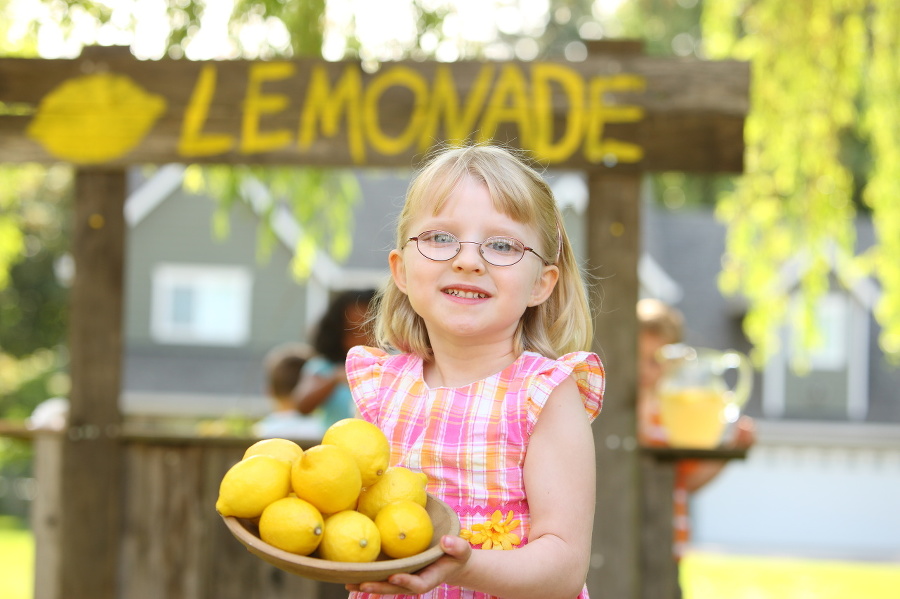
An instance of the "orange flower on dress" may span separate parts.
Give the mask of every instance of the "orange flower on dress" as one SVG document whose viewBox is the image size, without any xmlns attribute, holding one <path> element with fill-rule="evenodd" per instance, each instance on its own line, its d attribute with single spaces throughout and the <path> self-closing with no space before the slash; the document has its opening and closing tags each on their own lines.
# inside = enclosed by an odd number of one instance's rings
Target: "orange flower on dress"
<svg viewBox="0 0 900 599">
<path fill-rule="evenodd" d="M 464 529 L 460 530 L 460 536 L 474 545 L 480 545 L 482 549 L 505 550 L 512 549 L 521 543 L 520 537 L 511 531 L 520 525 L 520 520 L 513 520 L 513 511 L 509 511 L 505 520 L 502 520 L 503 516 L 499 509 L 492 514 L 491 519 L 481 524 L 472 525 L 472 530 Z"/>
</svg>

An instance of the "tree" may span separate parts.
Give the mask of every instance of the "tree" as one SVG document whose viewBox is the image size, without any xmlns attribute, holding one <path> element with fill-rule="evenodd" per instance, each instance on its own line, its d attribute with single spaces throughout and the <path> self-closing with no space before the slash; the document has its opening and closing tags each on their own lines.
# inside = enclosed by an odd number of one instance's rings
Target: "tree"
<svg viewBox="0 0 900 599">
<path fill-rule="evenodd" d="M 881 327 L 880 345 L 887 356 L 900 361 L 900 205 L 895 201 L 900 127 L 894 105 L 900 86 L 900 53 L 895 35 L 900 21 L 900 10 L 892 0 L 851 0 L 782 2 L 778 0 L 632 0 L 599 20 L 606 30 L 646 40 L 648 53 L 746 60 L 752 64 L 751 107 L 745 129 L 747 147 L 745 173 L 739 177 L 709 177 L 667 172 L 652 176 L 657 199 L 673 209 L 692 202 L 716 207 L 718 218 L 727 226 L 727 247 L 719 282 L 724 294 L 745 296 L 750 306 L 743 325 L 758 363 L 778 349 L 780 328 L 789 320 L 802 326 L 807 350 L 818 344 L 815 311 L 818 300 L 827 292 L 836 259 L 845 284 L 866 275 L 876 278 L 882 291 L 875 315 Z M 800 285 L 801 309 L 795 314 L 779 278 L 787 264 L 799 257 L 806 261 Z M 857 248 L 854 224 L 860 214 L 873 217 L 878 239 L 874 248 Z"/>
<path fill-rule="evenodd" d="M 777 328 L 789 315 L 785 293 L 779 289 L 778 277 L 784 265 L 799 254 L 808 262 L 801 281 L 805 309 L 800 312 L 811 344 L 817 333 L 812 325 L 815 302 L 829 289 L 830 256 L 846 257 L 845 277 L 872 276 L 881 284 L 881 295 L 875 314 L 882 328 L 880 347 L 895 359 L 900 359 L 900 220 L 898 161 L 900 154 L 900 125 L 895 106 L 900 89 L 900 46 L 896 34 L 900 25 L 900 7 L 892 0 L 847 0 L 837 1 L 723 0 L 706 3 L 703 16 L 704 48 L 709 57 L 749 60 L 753 66 L 751 110 L 746 125 L 746 172 L 733 191 L 722 196 L 717 213 L 728 226 L 727 251 L 719 284 L 726 293 L 743 293 L 751 302 L 744 328 L 761 357 L 777 347 Z M 876 226 L 877 245 L 859 254 L 855 245 L 854 220 L 859 212 L 853 197 L 861 197 Z"/>
</svg>

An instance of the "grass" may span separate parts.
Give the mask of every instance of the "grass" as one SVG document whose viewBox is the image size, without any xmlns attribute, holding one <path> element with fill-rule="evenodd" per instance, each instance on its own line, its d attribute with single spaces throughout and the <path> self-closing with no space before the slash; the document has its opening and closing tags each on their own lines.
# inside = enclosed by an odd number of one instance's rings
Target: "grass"
<svg viewBox="0 0 900 599">
<path fill-rule="evenodd" d="M 685 599 L 844 599 L 856 597 L 868 599 L 897 599 L 900 586 L 900 563 L 856 562 L 773 557 L 727 555 L 695 552 L 686 555 L 681 564 L 681 579 Z"/>
<path fill-rule="evenodd" d="M 855 597 L 867 599 L 897 599 L 900 586 L 900 563 L 874 563 L 731 555 L 697 552 L 691 552 L 680 563 L 684 599 L 845 599 Z M 34 546 L 31 532 L 26 529 L 0 526 L 0 599 L 33 599 Z"/>
<path fill-rule="evenodd" d="M 34 548 L 32 534 L 28 529 L 6 528 L 0 528 L 0 596 L 4 599 L 32 599 L 33 594 Z"/>
</svg>

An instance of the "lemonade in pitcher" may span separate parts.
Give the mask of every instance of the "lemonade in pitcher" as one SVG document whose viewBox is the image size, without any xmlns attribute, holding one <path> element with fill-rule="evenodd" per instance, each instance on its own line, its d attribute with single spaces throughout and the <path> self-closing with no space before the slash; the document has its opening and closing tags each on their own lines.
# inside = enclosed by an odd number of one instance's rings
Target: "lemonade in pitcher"
<svg viewBox="0 0 900 599">
<path fill-rule="evenodd" d="M 725 411 L 727 404 L 720 391 L 695 387 L 667 392 L 660 395 L 660 414 L 661 422 L 667 433 L 668 443 L 674 447 L 688 447 L 709 448 L 718 445 L 723 435 L 727 423 Z"/>
<path fill-rule="evenodd" d="M 749 394 L 752 377 L 751 366 L 746 356 L 734 351 L 721 352 L 714 350 L 692 347 L 682 344 L 664 346 L 659 352 L 659 359 L 664 366 L 664 375 L 660 382 L 658 392 L 661 423 L 666 432 L 669 445 L 673 447 L 712 448 L 720 445 L 728 425 L 736 421 Z M 726 383 L 725 372 L 735 370 L 737 381 L 732 389 Z"/>
</svg>

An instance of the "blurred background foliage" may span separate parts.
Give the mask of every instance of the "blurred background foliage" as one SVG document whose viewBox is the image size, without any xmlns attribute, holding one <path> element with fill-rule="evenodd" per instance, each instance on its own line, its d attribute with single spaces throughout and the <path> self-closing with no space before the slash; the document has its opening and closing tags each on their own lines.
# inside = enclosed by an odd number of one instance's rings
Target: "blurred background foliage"
<svg viewBox="0 0 900 599">
<path fill-rule="evenodd" d="M 746 124 L 746 170 L 733 191 L 720 196 L 716 210 L 728 229 L 727 249 L 719 284 L 725 293 L 746 295 L 750 306 L 744 328 L 760 356 L 768 354 L 777 344 L 775 324 L 789 317 L 811 322 L 816 301 L 829 289 L 829 274 L 835 273 L 849 283 L 862 276 L 873 276 L 882 288 L 875 315 L 881 325 L 880 344 L 896 361 L 900 356 L 900 205 L 896 200 L 899 183 L 897 158 L 900 153 L 900 124 L 895 106 L 900 88 L 900 5 L 893 0 L 854 0 L 777 2 L 770 0 L 724 0 L 708 3 L 702 18 L 705 54 L 714 59 L 729 57 L 752 61 L 751 111 Z M 799 259 L 806 265 L 800 280 L 804 306 L 799 315 L 790 314 L 784 293 L 778 293 L 780 272 L 786 263 Z M 857 248 L 854 221 L 862 212 L 873 217 L 878 244 L 871 248 Z M 818 331 L 807 325 L 807 345 L 816 343 Z"/>
<path fill-rule="evenodd" d="M 900 117 L 895 106 L 900 89 L 900 4 L 892 0 L 501 0 L 478 2 L 409 0 L 406 10 L 396 12 L 396 33 L 372 43 L 366 10 L 385 10 L 376 3 L 346 0 L 235 0 L 232 12 L 212 19 L 213 8 L 231 4 L 197 0 L 164 0 L 166 26 L 149 29 L 143 12 L 156 5 L 134 0 L 0 0 L 0 53 L 6 56 L 76 56 L 86 44 L 126 44 L 141 59 L 262 59 L 303 56 L 360 60 L 367 70 L 392 59 L 584 60 L 586 39 L 641 38 L 649 55 L 707 59 L 738 59 L 752 62 L 751 109 L 746 126 L 746 166 L 742 176 L 664 173 L 647 176 L 653 199 L 671 210 L 714 207 L 728 231 L 720 285 L 724 293 L 745 297 L 750 308 L 744 324 L 759 362 L 777 348 L 777 331 L 786 318 L 812 323 L 815 303 L 828 288 L 830 270 L 838 263 L 846 279 L 871 275 L 882 288 L 877 313 L 884 352 L 900 360 L 900 189 Z M 27 165 L 0 168 L 0 417 L 24 417 L 39 399 L 65 394 L 65 280 L 71 169 Z M 277 201 L 286 202 L 314 237 L 316 243 L 339 260 L 349 253 L 353 232 L 350 210 L 359 193 L 347 172 L 302 168 L 191 168 L 185 182 L 191 190 L 209 192 L 221 201 L 215 230 L 227 234 L 229 206 L 245 199 L 245 182 L 254 178 L 270 188 Z M 784 266 L 798 255 L 808 262 L 801 281 L 806 311 L 799 318 L 788 314 L 788 301 L 779 276 Z M 853 225 L 859 216 L 873 216 L 879 241 L 873 248 L 857 248 Z M 214 55 L 204 54 L 204 39 L 215 28 L 226 31 L 229 44 Z M 308 270 L 309 246 L 297 251 L 296 272 L 301 278 Z M 462 12 L 477 10 L 479 27 L 463 27 Z M 260 256 L 264 259 L 272 232 L 260 229 Z M 818 333 L 811 323 L 807 328 L 808 346 L 814 347 Z M 48 40 L 55 41 L 56 55 L 41 50 Z"/>
</svg>

